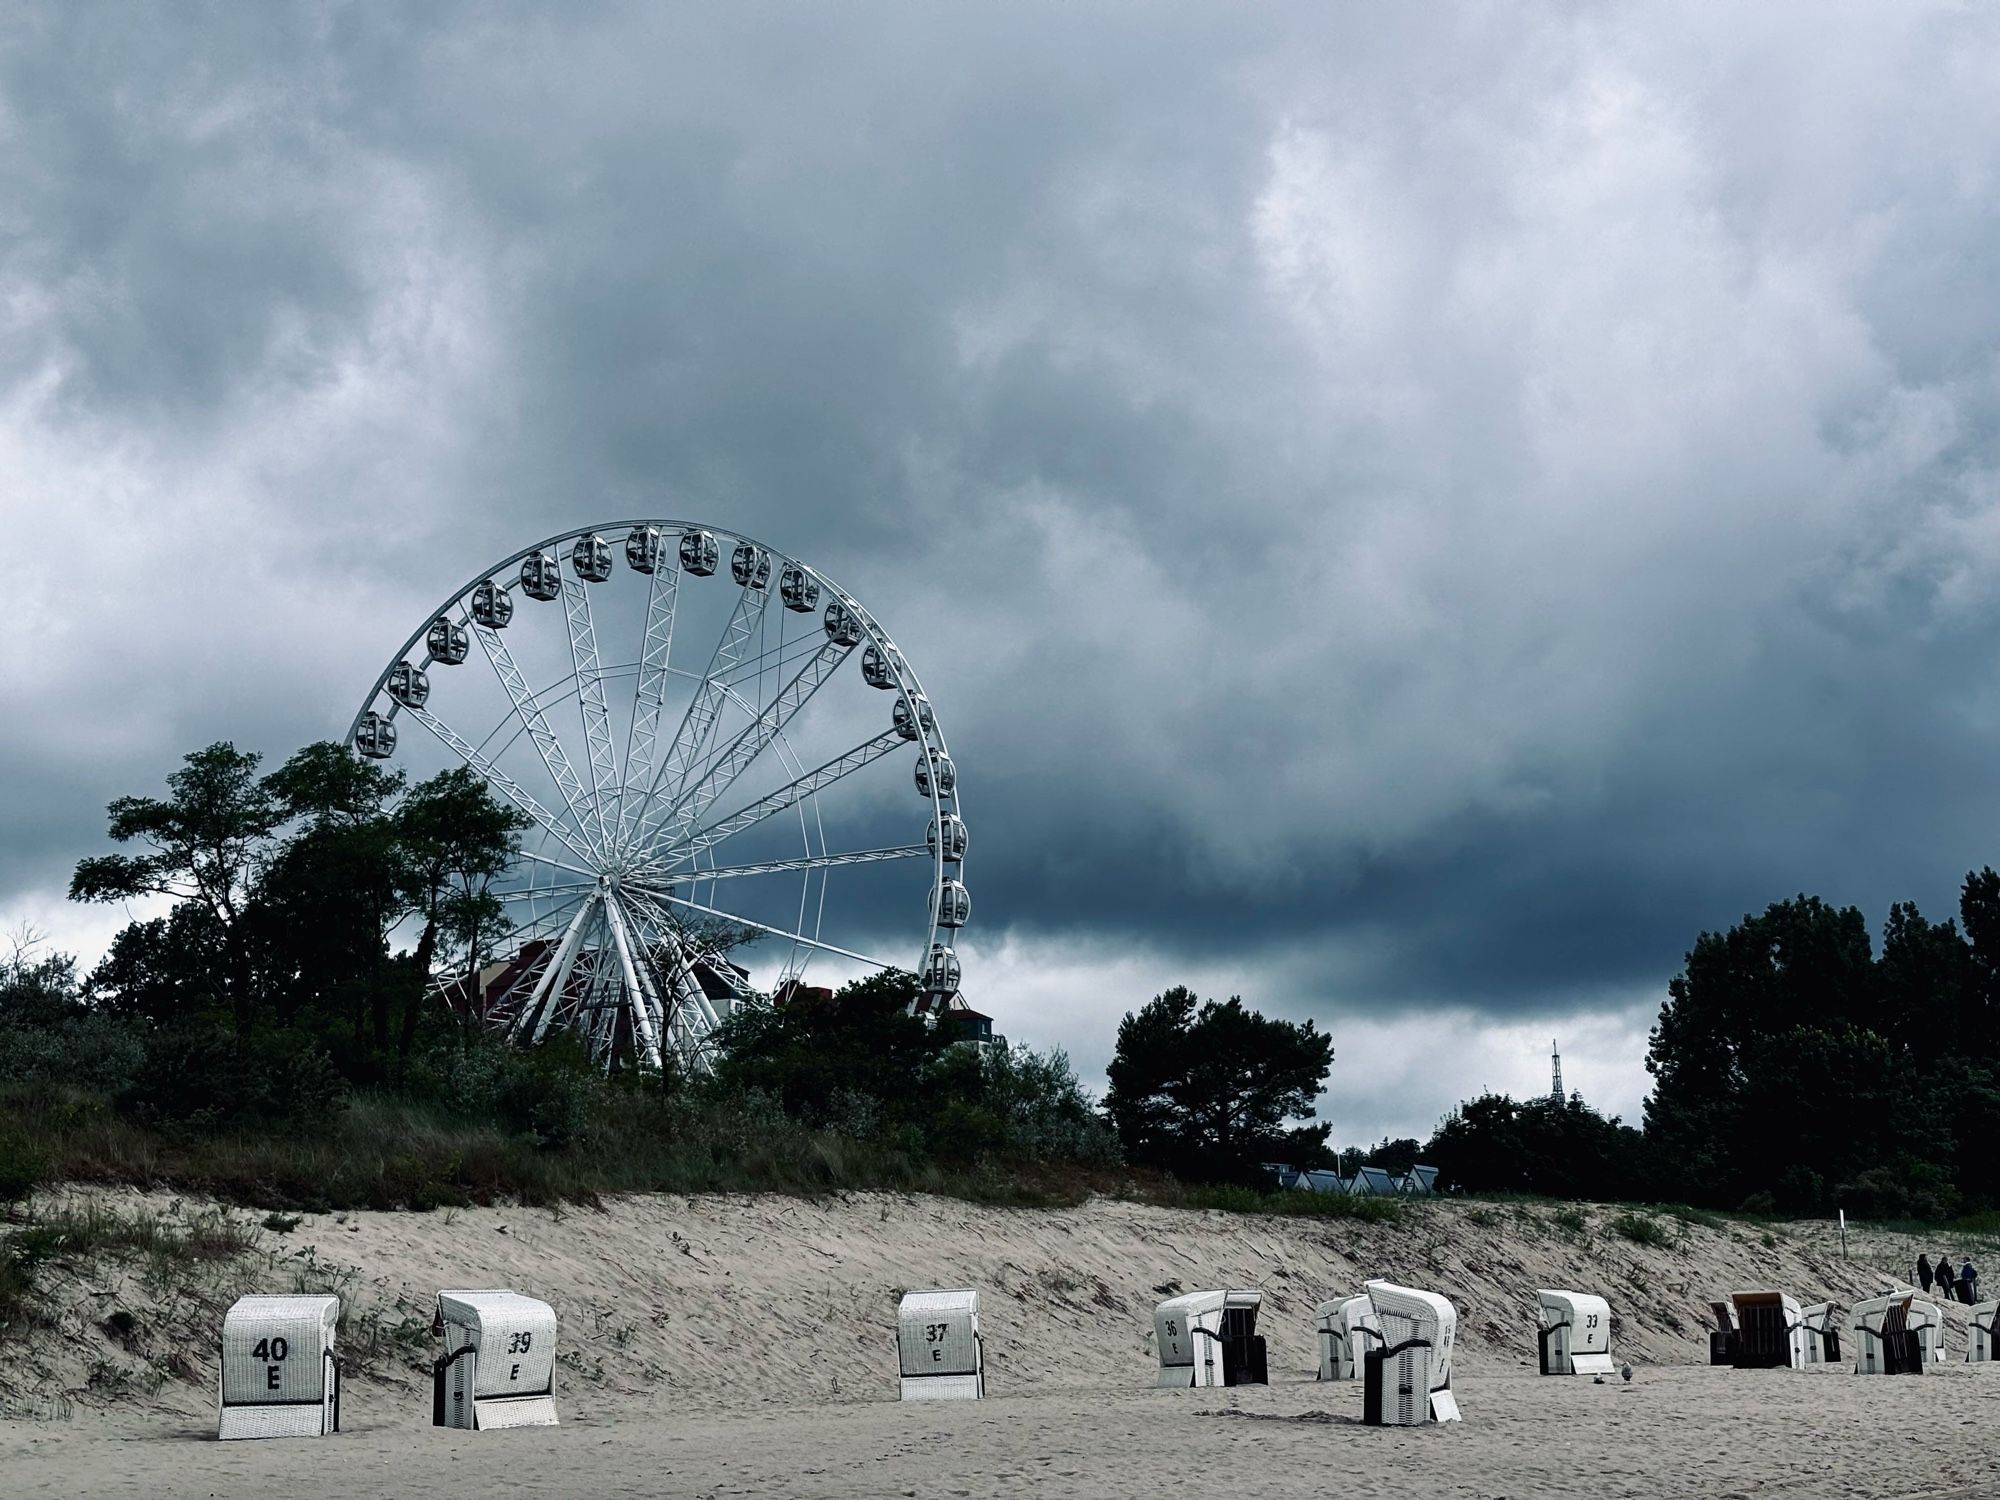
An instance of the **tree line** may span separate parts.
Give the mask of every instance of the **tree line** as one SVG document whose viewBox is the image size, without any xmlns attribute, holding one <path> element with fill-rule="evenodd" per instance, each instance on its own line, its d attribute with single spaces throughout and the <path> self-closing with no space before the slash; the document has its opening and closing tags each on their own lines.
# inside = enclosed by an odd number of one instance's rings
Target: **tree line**
<svg viewBox="0 0 2000 1500">
<path fill-rule="evenodd" d="M 722 1029 L 714 1077 L 600 1075 L 572 1042 L 500 1047 L 435 997 L 440 978 L 477 975 L 507 930 L 495 884 L 515 854 L 524 820 L 462 768 L 415 783 L 324 741 L 264 772 L 258 756 L 222 742 L 184 757 L 159 796 L 123 796 L 107 809 L 114 852 L 80 860 L 70 890 L 79 902 L 167 897 L 167 913 L 126 925 L 94 970 L 24 946 L 0 963 L 0 1154 L 47 1122 L 103 1115 L 186 1139 L 206 1133 L 324 1129 L 328 1119 L 383 1118 L 382 1101 L 490 1131 L 526 1150 L 632 1156 L 635 1132 L 661 1145 L 778 1138 L 746 1121 L 776 1121 L 799 1152 L 858 1142 L 879 1162 L 1139 1168 L 1190 1182 L 1263 1186 L 1266 1161 L 1305 1167 L 1434 1164 L 1443 1187 L 1589 1198 L 1669 1200 L 1797 1214 L 1939 1217 L 2000 1202 L 2000 874 L 1986 868 L 1965 878 L 1958 921 L 1929 922 L 1909 903 L 1892 906 L 1877 953 L 1862 913 L 1801 895 L 1694 941 L 1648 1040 L 1654 1087 L 1638 1129 L 1572 1098 L 1465 1100 L 1431 1135 L 1336 1152 L 1315 1112 L 1333 1071 L 1334 1041 L 1312 1021 L 1293 1022 L 1174 986 L 1121 1019 L 1101 1105 L 1058 1051 L 956 1046 L 950 1033 L 906 1014 L 917 980 L 895 971 L 854 983 L 831 998 L 746 1007 Z"/>
<path fill-rule="evenodd" d="M 0 1201 L 52 1171 L 152 1179 L 168 1161 L 187 1183 L 261 1193 L 396 1205 L 525 1192 L 694 1187 L 925 1185 L 942 1172 L 1003 1171 L 1006 1163 L 1052 1161 L 1087 1169 L 1117 1162 L 1118 1142 L 1059 1050 L 956 1047 L 952 1033 L 908 1015 L 919 981 L 895 970 L 852 983 L 833 996 L 745 1008 L 721 1028 L 713 1076 L 631 1071 L 607 1077 L 576 1042 L 559 1034 L 532 1048 L 504 1045 L 439 997 L 440 984 L 500 958 L 507 925 L 496 883 L 515 855 L 525 820 L 461 768 L 416 783 L 323 741 L 267 771 L 256 754 L 222 742 L 187 755 L 166 779 L 165 796 L 123 796 L 108 807 L 107 833 L 118 850 L 79 861 L 69 895 L 87 903 L 166 897 L 166 913 L 127 924 L 91 971 L 25 941 L 0 958 Z"/>
<path fill-rule="evenodd" d="M 1469 1188 L 1597 1198 L 1647 1198 L 1803 1216 L 1845 1211 L 1862 1217 L 1939 1219 L 2000 1204 L 2000 875 L 1985 867 L 1963 880 L 1958 919 L 1932 923 L 1911 903 L 1892 904 L 1877 949 L 1862 912 L 1804 895 L 1773 904 L 1722 932 L 1698 934 L 1650 1032 L 1646 1063 L 1654 1081 L 1639 1129 L 1602 1116 L 1578 1099 L 1517 1101 L 1492 1094 L 1466 1103 L 1444 1121 L 1428 1150 L 1447 1178 Z"/>
</svg>

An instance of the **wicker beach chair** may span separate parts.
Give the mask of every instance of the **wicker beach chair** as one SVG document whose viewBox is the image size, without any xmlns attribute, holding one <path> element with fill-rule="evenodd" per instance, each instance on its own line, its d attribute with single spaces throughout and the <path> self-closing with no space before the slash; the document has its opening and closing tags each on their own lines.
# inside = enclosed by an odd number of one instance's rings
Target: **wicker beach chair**
<svg viewBox="0 0 2000 1500">
<path fill-rule="evenodd" d="M 1864 1348 L 1872 1340 L 1880 1348 L 1881 1374 L 1923 1374 L 1923 1361 L 1919 1335 L 1908 1326 L 1912 1298 L 1905 1297 L 1892 1302 L 1883 1315 L 1879 1328 L 1872 1326 L 1866 1321 L 1859 1321 L 1855 1329 L 1858 1341 Z"/>
<path fill-rule="evenodd" d="M 1722 1300 L 1711 1300 L 1710 1305 L 1717 1326 L 1710 1332 L 1710 1366 L 1727 1366 L 1735 1363 L 1737 1331 L 1732 1303 Z"/>
</svg>

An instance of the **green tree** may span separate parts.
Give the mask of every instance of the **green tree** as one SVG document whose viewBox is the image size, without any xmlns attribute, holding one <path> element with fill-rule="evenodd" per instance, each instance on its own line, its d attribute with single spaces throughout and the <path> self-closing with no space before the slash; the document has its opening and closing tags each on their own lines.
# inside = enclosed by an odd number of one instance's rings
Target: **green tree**
<svg viewBox="0 0 2000 1500">
<path fill-rule="evenodd" d="M 420 989 L 406 997 L 397 1044 L 398 1060 L 407 1061 L 441 941 L 463 947 L 466 957 L 461 971 L 475 980 L 487 945 L 503 925 L 501 904 L 491 891 L 492 881 L 506 870 L 518 847 L 518 837 L 533 821 L 514 808 L 501 804 L 467 767 L 445 771 L 413 788 L 395 811 L 391 832 L 400 854 L 400 888 L 408 908 L 421 925 L 411 965 Z M 386 1028 L 378 1019 L 378 1038 L 386 1049 Z"/>
<path fill-rule="evenodd" d="M 1724 934 L 1701 933 L 1689 953 L 1650 1036 L 1647 1063 L 1656 1085 L 1645 1106 L 1646 1133 L 1681 1173 L 1680 1189 L 1691 1196 L 1735 1202 L 1747 1192 L 1767 1189 L 1773 1153 L 1754 1133 L 1770 1124 L 1762 1111 L 1746 1114 L 1753 1101 L 1768 1101 L 1772 1089 L 1796 1086 L 1796 1077 L 1771 1074 L 1772 1067 L 1783 1071 L 1784 1045 L 1801 1030 L 1846 1026 L 1865 1031 L 1884 1021 L 1881 990 L 1862 913 L 1803 895 L 1742 920 Z"/>
<path fill-rule="evenodd" d="M 195 753 L 169 779 L 168 799 L 124 798 L 110 806 L 113 839 L 146 841 L 150 853 L 89 858 L 79 863 L 70 894 L 81 901 L 164 893 L 177 899 L 168 916 L 126 927 L 91 979 L 91 992 L 107 1009 L 166 1027 L 225 1015 L 240 1047 L 257 1024 L 279 1029 L 297 1048 L 330 1054 L 350 1081 L 379 1082 L 406 1064 L 425 1009 L 439 951 L 464 949 L 471 968 L 504 923 L 490 883 L 509 866 L 525 818 L 496 801 L 468 770 L 449 770 L 406 790 L 404 779 L 326 740 L 302 748 L 268 776 L 257 777 L 258 757 L 223 743 Z M 212 1036 L 177 1042 L 192 1059 L 216 1055 Z M 415 952 L 392 952 L 392 939 L 414 923 Z"/>
<path fill-rule="evenodd" d="M 1489 1093 L 1463 1103 L 1443 1121 L 1425 1149 L 1425 1160 L 1439 1169 L 1440 1186 L 1482 1192 L 1515 1192 L 1567 1198 L 1626 1199 L 1652 1196 L 1653 1181 L 1645 1142 L 1639 1131 L 1602 1115 L 1573 1094 L 1568 1100 L 1545 1097 L 1517 1101 L 1507 1095 Z"/>
<path fill-rule="evenodd" d="M 1970 951 L 1971 983 L 1962 1000 L 1958 1024 L 1960 1054 L 2000 1062 L 2000 876 L 1989 866 L 1968 874 L 1961 889 L 1960 916 Z"/>
<path fill-rule="evenodd" d="M 1104 1110 L 1117 1132 L 1127 1161 L 1166 1169 L 1191 1180 L 1252 1182 L 1260 1180 L 1259 1162 L 1277 1160 L 1308 1166 L 1324 1158 L 1329 1125 L 1289 1125 L 1288 1121 L 1309 1118 L 1332 1066 L 1334 1043 L 1312 1023 L 1270 1019 L 1246 1008 L 1241 998 L 1203 1002 L 1186 987 L 1174 987 L 1123 1019 L 1119 1028 Z"/>
<path fill-rule="evenodd" d="M 108 805 L 109 833 L 114 842 L 142 842 L 151 852 L 90 857 L 78 863 L 70 885 L 70 899 L 87 902 L 111 902 L 161 894 L 204 911 L 216 954 L 215 976 L 238 1035 L 249 1032 L 253 1000 L 250 958 L 241 920 L 269 852 L 269 839 L 285 818 L 285 809 L 255 774 L 261 758 L 224 741 L 187 755 L 181 768 L 167 776 L 169 798 L 123 797 Z"/>
<path fill-rule="evenodd" d="M 931 1069 L 950 1043 L 943 1034 L 908 1010 L 920 987 L 914 975 L 888 970 L 850 983 L 829 997 L 802 990 L 781 1005 L 750 1005 L 730 1015 L 718 1032 L 717 1088 L 762 1094 L 777 1101 L 790 1116 L 813 1126 L 835 1126 L 866 1135 L 879 1125 L 920 1126 L 935 1103 L 929 1092 Z"/>
<path fill-rule="evenodd" d="M 1406 1175 L 1423 1157 L 1421 1144 L 1414 1138 L 1389 1139 L 1385 1136 L 1381 1142 L 1363 1155 L 1361 1164 L 1382 1168 L 1396 1176 Z"/>
</svg>

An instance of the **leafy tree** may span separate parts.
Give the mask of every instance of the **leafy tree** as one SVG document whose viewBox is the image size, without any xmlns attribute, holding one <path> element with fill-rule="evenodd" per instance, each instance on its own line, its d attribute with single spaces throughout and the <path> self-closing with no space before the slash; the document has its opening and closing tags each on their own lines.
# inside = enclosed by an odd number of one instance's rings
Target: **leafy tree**
<svg viewBox="0 0 2000 1500">
<path fill-rule="evenodd" d="M 1746 1117 L 1746 1106 L 1795 1081 L 1766 1075 L 1770 1067 L 1783 1067 L 1784 1046 L 1799 1030 L 1841 1025 L 1867 1030 L 1882 1020 L 1880 991 L 1865 921 L 1855 908 L 1838 909 L 1804 895 L 1744 920 L 1724 934 L 1700 933 L 1650 1035 L 1647 1064 L 1656 1086 L 1645 1107 L 1646 1132 L 1683 1173 L 1682 1184 L 1691 1195 L 1735 1201 L 1747 1191 L 1769 1187 L 1764 1169 L 1774 1158 L 1752 1133 L 1769 1125 L 1765 1116 Z"/>
<path fill-rule="evenodd" d="M 1961 890 L 1960 916 L 1970 951 L 1971 984 L 1962 996 L 1958 1021 L 1960 1054 L 1990 1060 L 2000 1060 L 2000 874 L 1985 866 L 1978 872 L 1968 873 Z"/>
<path fill-rule="evenodd" d="M 1380 1144 L 1366 1152 L 1360 1164 L 1381 1168 L 1397 1176 L 1406 1175 L 1420 1160 L 1424 1160 L 1419 1142 L 1413 1138 L 1390 1139 L 1385 1136 Z"/>
<path fill-rule="evenodd" d="M 1574 1095 L 1568 1101 L 1546 1097 L 1517 1101 L 1507 1095 L 1489 1093 L 1465 1102 L 1443 1121 L 1425 1149 L 1425 1159 L 1439 1169 L 1439 1186 L 1481 1192 L 1516 1192 L 1568 1198 L 1627 1199 L 1652 1196 L 1652 1177 L 1641 1133 L 1599 1113 Z"/>
<path fill-rule="evenodd" d="M 142 1044 L 132 1025 L 112 1016 L 93 1013 L 82 998 L 73 956 L 41 950 L 42 938 L 26 929 L 13 940 L 13 952 L 0 963 L 0 1083 L 50 1084 L 64 1088 L 116 1092 L 128 1085 L 142 1058 Z"/>
<path fill-rule="evenodd" d="M 1118 1160 L 1117 1138 L 1097 1112 L 1062 1049 L 1040 1052 L 1019 1043 L 1011 1046 L 948 1046 L 933 1066 L 926 1093 L 936 1104 L 924 1129 L 933 1146 L 945 1156 L 968 1160 L 994 1153 L 1030 1159 L 1062 1159 L 1102 1165 Z"/>
<path fill-rule="evenodd" d="M 720 1030 L 716 1086 L 726 1090 L 760 1093 L 778 1101 L 789 1116 L 815 1126 L 835 1125 L 855 1117 L 907 1125 L 920 1121 L 928 1108 L 927 1086 L 932 1066 L 950 1044 L 947 1037 L 907 1010 L 921 987 L 913 974 L 888 971 L 854 981 L 827 998 L 802 991 L 782 1005 L 752 1005 L 729 1016 Z"/>
<path fill-rule="evenodd" d="M 1203 1002 L 1188 988 L 1175 986 L 1120 1022 L 1105 1108 L 1129 1162 L 1160 1167 L 1192 1180 L 1255 1183 L 1260 1161 L 1281 1160 L 1304 1165 L 1323 1160 L 1329 1125 L 1287 1125 L 1287 1121 L 1309 1117 L 1332 1066 L 1334 1045 L 1313 1023 L 1268 1019 L 1246 1008 L 1240 998 Z"/>
<path fill-rule="evenodd" d="M 526 815 L 497 801 L 469 768 L 459 767 L 445 771 L 413 788 L 397 809 L 390 832 L 401 854 L 400 888 L 410 911 L 422 924 L 411 966 L 421 985 L 431 974 L 440 940 L 462 945 L 466 951 L 466 970 L 476 975 L 487 944 L 502 927 L 502 907 L 491 891 L 491 882 L 505 871 L 518 846 L 518 834 L 533 823 Z M 414 1039 L 423 995 L 422 990 L 406 999 L 397 1048 L 399 1058 L 407 1059 Z M 378 1044 L 387 1047 L 385 1025 L 378 1019 Z"/>
<path fill-rule="evenodd" d="M 239 1036 L 249 1030 L 253 1000 L 249 957 L 240 922 L 268 853 L 268 840 L 284 819 L 285 809 L 255 775 L 261 757 L 224 741 L 187 755 L 182 768 L 168 775 L 169 798 L 123 797 L 108 805 L 109 834 L 117 843 L 140 841 L 151 851 L 140 855 L 114 854 L 83 859 L 74 871 L 69 898 L 87 902 L 111 902 L 163 894 L 204 911 L 219 959 L 218 974 Z"/>
<path fill-rule="evenodd" d="M 522 817 L 497 802 L 468 770 L 450 770 L 406 790 L 404 779 L 329 741 L 306 746 L 265 777 L 256 776 L 258 757 L 223 743 L 195 753 L 169 779 L 169 799 L 125 798 L 111 805 L 111 834 L 117 840 L 143 839 L 151 853 L 90 858 L 78 864 L 71 895 L 79 900 L 111 900 L 148 892 L 178 898 L 169 915 L 127 927 L 91 979 L 91 992 L 108 1010 L 167 1027 L 225 1015 L 239 1044 L 259 1025 L 281 1029 L 299 1046 L 331 1053 L 348 1079 L 377 1083 L 408 1059 L 427 1004 L 429 975 L 441 949 L 463 946 L 473 966 L 502 922 L 490 885 L 513 855 Z M 213 1039 L 205 1035 L 179 1043 L 195 1062 L 213 1055 Z M 393 934 L 414 919 L 415 952 L 391 952 Z"/>
<path fill-rule="evenodd" d="M 1976 954 L 1951 920 L 1937 925 L 1926 920 L 1913 903 L 1892 904 L 1885 926 L 1876 977 L 1878 989 L 1875 1029 L 1894 1048 L 1927 1064 L 1958 1052 L 1966 1042 L 1968 1028 L 1975 1022 L 1981 987 Z"/>
</svg>

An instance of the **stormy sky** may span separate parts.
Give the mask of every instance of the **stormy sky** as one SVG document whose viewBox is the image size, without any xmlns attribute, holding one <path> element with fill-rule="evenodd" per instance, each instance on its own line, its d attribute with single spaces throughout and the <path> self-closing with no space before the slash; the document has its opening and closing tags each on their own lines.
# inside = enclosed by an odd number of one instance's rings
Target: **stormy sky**
<svg viewBox="0 0 2000 1500">
<path fill-rule="evenodd" d="M 967 992 L 1013 1038 L 1066 1045 L 1097 1084 L 1118 1016 L 1175 981 L 1329 1026 L 1340 1050 L 1324 1112 L 1342 1142 L 1415 1132 L 1477 1088 L 1542 1089 L 1555 1036 L 1571 1083 L 1607 1110 L 1637 1115 L 1645 1030 L 1693 935 L 1803 889 L 1881 917 L 1897 898 L 1948 916 L 1963 872 L 1999 858 L 2000 677 L 2000 16 L 1981 7 L 1806 3 L 1737 7 L 1513 5 L 0 5 L 0 682 L 0 912 L 93 959 L 127 914 L 60 900 L 73 861 L 102 848 L 103 806 L 217 737 L 271 753 L 341 732 L 387 657 L 450 588 L 538 537 L 609 516 L 697 517 L 768 539 L 851 588 L 907 649 L 948 728 L 973 838 Z"/>
</svg>

